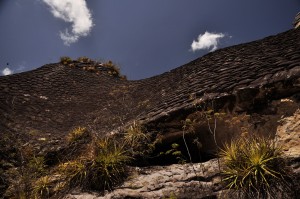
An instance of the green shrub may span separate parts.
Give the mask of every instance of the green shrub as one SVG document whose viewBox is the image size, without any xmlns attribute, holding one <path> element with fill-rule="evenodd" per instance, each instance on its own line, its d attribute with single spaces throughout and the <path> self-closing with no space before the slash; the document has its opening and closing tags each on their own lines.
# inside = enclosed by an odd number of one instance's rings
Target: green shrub
<svg viewBox="0 0 300 199">
<path fill-rule="evenodd" d="M 84 56 L 77 58 L 77 61 L 82 62 L 89 62 L 93 61 L 89 58 Z"/>
<path fill-rule="evenodd" d="M 84 127 L 77 127 L 75 128 L 68 134 L 67 139 L 69 143 L 75 143 L 89 136 L 89 134 L 86 128 Z"/>
<path fill-rule="evenodd" d="M 36 199 L 39 198 L 48 198 L 49 196 L 50 180 L 49 176 L 44 176 L 37 180 L 34 186 L 34 195 Z"/>
<path fill-rule="evenodd" d="M 107 73 L 110 75 L 116 77 L 120 77 L 122 79 L 126 79 L 126 77 L 121 75 L 120 70 L 120 69 L 116 64 L 109 60 L 108 62 L 104 63 L 103 62 L 103 66 L 108 68 L 111 70 Z"/>
<path fill-rule="evenodd" d="M 134 121 L 132 125 L 131 125 L 126 129 L 124 137 L 125 143 L 132 147 L 138 148 L 141 144 L 146 142 L 150 140 L 149 135 L 146 134 L 146 129 L 139 123 L 135 121 Z"/>
<path fill-rule="evenodd" d="M 185 156 L 184 156 L 179 148 L 179 144 L 175 143 L 174 142 L 171 146 L 171 149 L 170 149 L 165 152 L 160 152 L 160 155 L 165 155 L 174 156 L 172 157 L 176 158 L 177 162 L 180 164 L 184 164 L 186 163 L 186 159 Z"/>
<path fill-rule="evenodd" d="M 33 157 L 33 158 L 29 160 L 28 165 L 28 167 L 32 175 L 37 176 L 38 176 L 44 173 L 45 171 L 45 166 L 46 168 L 45 161 L 45 160 L 43 156 L 34 157 L 36 156 Z"/>
<path fill-rule="evenodd" d="M 64 65 L 66 65 L 70 64 L 73 60 L 71 58 L 67 56 L 62 56 L 64 57 L 60 57 L 60 63 Z"/>
<path fill-rule="evenodd" d="M 80 187 L 88 189 L 102 191 L 106 190 L 110 190 L 116 185 L 123 181 L 126 176 L 126 164 L 130 162 L 131 159 L 124 147 L 124 146 L 109 138 L 108 138 L 95 141 L 95 145 L 94 150 L 95 151 L 94 158 L 71 161 L 64 163 L 59 166 L 59 172 L 68 183 L 70 187 L 80 186 Z"/>
<path fill-rule="evenodd" d="M 274 141 L 264 138 L 257 138 L 252 137 L 248 138 L 244 138 L 235 140 L 229 144 L 225 144 L 224 148 L 219 155 L 224 159 L 224 166 L 223 170 L 224 178 L 223 180 L 228 188 L 236 190 L 245 197 L 267 198 L 273 195 L 287 185 L 286 180 L 288 178 L 286 165 L 284 160 L 282 157 L 282 152 L 280 148 L 276 147 Z"/>
<path fill-rule="evenodd" d="M 89 186 L 94 189 L 99 190 L 109 189 L 110 190 L 116 185 L 123 181 L 123 180 L 126 175 L 126 164 L 130 162 L 132 158 L 128 155 L 128 151 L 124 147 L 124 146 L 109 138 L 104 138 L 106 139 L 99 140 L 96 145 L 96 152 L 95 157 L 91 164 L 88 167 L 88 172 Z"/>
<path fill-rule="evenodd" d="M 86 161 L 82 160 L 78 159 L 80 160 L 69 161 L 65 163 L 63 163 L 58 166 L 59 172 L 60 173 L 62 174 L 65 179 L 69 184 L 69 186 L 74 187 L 80 185 L 82 185 L 86 179 L 87 171 L 86 165 Z"/>
</svg>

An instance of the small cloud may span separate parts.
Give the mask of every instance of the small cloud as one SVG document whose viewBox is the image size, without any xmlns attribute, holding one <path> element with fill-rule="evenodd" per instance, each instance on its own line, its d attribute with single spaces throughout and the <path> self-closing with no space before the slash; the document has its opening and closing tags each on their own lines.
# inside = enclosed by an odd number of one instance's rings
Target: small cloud
<svg viewBox="0 0 300 199">
<path fill-rule="evenodd" d="M 13 71 L 11 69 L 7 68 L 5 68 L 2 72 L 3 75 L 5 76 L 13 74 Z"/>
<path fill-rule="evenodd" d="M 201 50 L 205 49 L 209 50 L 210 48 L 210 52 L 215 51 L 218 47 L 219 40 L 224 37 L 225 37 L 225 34 L 221 33 L 211 33 L 206 31 L 204 34 L 200 34 L 198 37 L 198 39 L 193 41 L 191 45 L 191 49 L 194 53 L 197 50 Z"/>
<path fill-rule="evenodd" d="M 62 40 L 63 40 L 65 45 L 69 45 L 78 41 L 79 38 L 82 37 L 87 36 L 91 30 L 93 26 L 92 17 L 90 11 L 87 7 L 86 1 L 84 0 L 43 0 L 50 8 L 51 11 L 54 16 L 55 17 L 64 20 L 65 22 L 72 23 L 72 25 L 71 30 L 67 29 L 63 32 L 60 32 L 60 36 Z"/>
</svg>

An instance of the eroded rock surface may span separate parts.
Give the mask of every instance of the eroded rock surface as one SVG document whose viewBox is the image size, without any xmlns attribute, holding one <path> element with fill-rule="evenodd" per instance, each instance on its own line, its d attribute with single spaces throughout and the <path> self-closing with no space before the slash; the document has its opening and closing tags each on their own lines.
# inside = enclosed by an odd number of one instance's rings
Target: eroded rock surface
<svg viewBox="0 0 300 199">
<path fill-rule="evenodd" d="M 220 194 L 221 188 L 220 184 L 221 180 L 219 173 L 217 161 L 216 159 L 200 164 L 176 164 L 168 166 L 156 166 L 145 168 L 132 168 L 133 172 L 132 179 L 127 180 L 122 186 L 104 196 L 97 196 L 93 194 L 69 194 L 65 199 L 77 198 L 77 199 L 81 198 L 110 199 L 137 198 L 153 199 L 166 198 L 170 197 L 172 195 L 178 198 L 204 198 L 209 196 L 212 198 L 216 198 Z"/>
<path fill-rule="evenodd" d="M 264 135 L 277 136 L 280 144 L 284 144 L 287 152 L 297 162 L 299 146 L 299 112 L 296 105 L 290 109 L 280 108 L 278 100 L 293 96 L 299 100 L 300 86 L 300 28 L 252 42 L 218 50 L 164 74 L 143 80 L 135 81 L 129 81 L 102 74 L 91 73 L 80 69 L 76 66 L 70 67 L 60 64 L 49 64 L 32 71 L 4 77 L 0 77 L 0 145 L 0 183 L 0 192 L 4 192 L 9 184 L 6 178 L 1 177 L 6 171 L 22 164 L 21 151 L 28 146 L 33 150 L 33 154 L 48 157 L 55 156 L 66 147 L 65 138 L 69 131 L 75 127 L 82 126 L 87 127 L 91 133 L 98 137 L 103 137 L 111 133 L 118 133 L 120 128 L 134 120 L 140 121 L 152 131 L 161 133 L 170 144 L 174 141 L 182 138 L 183 125 L 182 121 L 191 120 L 200 106 L 215 111 L 223 110 L 230 116 L 218 119 L 217 138 L 219 142 L 239 135 L 240 127 L 244 127 L 244 123 L 249 124 L 249 129 Z M 193 171 L 192 166 L 187 164 L 163 167 L 141 168 L 140 173 L 115 191 L 103 197 L 117 197 L 121 198 L 128 194 L 128 198 L 145 198 L 169 196 L 173 190 L 182 198 L 204 198 L 208 195 L 215 196 L 219 190 L 218 177 L 211 177 L 211 173 L 204 177 L 199 174 L 200 170 Z M 204 124 L 198 123 L 195 129 L 201 137 L 198 138 L 207 161 L 212 158 L 216 148 L 211 133 Z M 226 119 L 231 122 L 236 115 L 240 116 L 244 114 L 247 118 L 238 124 L 226 129 Z M 204 163 L 206 169 L 217 168 L 209 164 L 215 160 Z M 203 189 L 203 195 L 193 195 L 196 189 Z M 141 187 L 140 182 L 144 182 L 145 186 Z M 188 141 L 193 142 L 194 136 Z M 196 163 L 194 167 L 200 166 Z"/>
<path fill-rule="evenodd" d="M 283 118 L 280 120 L 281 124 L 281 125 L 277 127 L 276 139 L 278 139 L 278 143 L 282 148 L 283 146 L 284 151 L 287 156 L 295 157 L 299 157 L 300 149 L 300 109 L 298 109 L 292 116 Z"/>
<path fill-rule="evenodd" d="M 193 198 L 217 198 L 221 199 L 230 197 L 235 198 L 235 196 L 230 194 L 222 185 L 218 161 L 216 158 L 203 163 L 183 164 L 175 164 L 168 166 L 137 167 L 131 169 L 132 174 L 130 179 L 126 180 L 125 183 L 112 192 L 108 192 L 103 196 L 91 193 L 82 193 L 77 191 L 66 196 L 66 199 L 98 199 L 145 198 L 167 198 L 174 195 L 177 199 L 186 198 L 186 199 Z M 264 110 L 260 110 L 256 113 L 237 115 L 230 117 L 223 118 L 218 121 L 217 133 L 220 143 L 230 140 L 225 136 L 232 132 L 231 138 L 241 132 L 241 128 L 247 127 L 247 133 L 259 132 L 259 135 L 263 135 L 275 138 L 276 144 L 284 149 L 288 164 L 296 177 L 296 182 L 293 189 L 299 191 L 300 186 L 297 182 L 300 178 L 300 150 L 299 146 L 300 140 L 300 102 L 293 97 L 272 101 Z M 178 142 L 182 137 L 182 132 L 175 134 L 174 131 L 175 126 L 174 121 L 171 129 L 169 124 L 165 131 L 173 134 L 172 142 Z M 202 128 L 196 127 L 195 131 L 200 130 L 200 135 L 204 133 Z M 278 195 L 278 198 L 285 198 L 287 197 Z M 222 167 L 222 160 L 220 160 L 220 167 Z M 224 120 L 231 120 L 226 123 Z M 210 145 L 214 145 L 213 140 Z M 193 143 L 189 143 L 190 148 Z M 241 121 L 242 117 L 246 120 Z M 180 126 L 180 121 L 177 125 Z M 209 127 L 205 126 L 206 130 Z"/>
</svg>

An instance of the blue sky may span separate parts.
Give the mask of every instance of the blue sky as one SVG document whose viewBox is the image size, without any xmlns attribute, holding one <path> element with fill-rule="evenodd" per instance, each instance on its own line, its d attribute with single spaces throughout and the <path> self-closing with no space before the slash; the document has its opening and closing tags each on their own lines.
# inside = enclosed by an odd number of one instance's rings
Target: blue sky
<svg viewBox="0 0 300 199">
<path fill-rule="evenodd" d="M 212 51 L 226 47 L 259 39 L 291 29 L 295 15 L 300 11 L 300 0 L 283 1 L 279 0 L 255 0 L 249 1 L 229 0 L 99 0 L 0 0 L 0 25 L 1 29 L 0 46 L 0 75 L 18 73 L 34 69 L 48 63 L 58 62 L 61 56 L 69 56 L 75 59 L 81 56 L 85 56 L 98 60 L 112 60 L 120 66 L 121 72 L 131 79 L 140 79 L 157 75 L 175 68 Z"/>
</svg>

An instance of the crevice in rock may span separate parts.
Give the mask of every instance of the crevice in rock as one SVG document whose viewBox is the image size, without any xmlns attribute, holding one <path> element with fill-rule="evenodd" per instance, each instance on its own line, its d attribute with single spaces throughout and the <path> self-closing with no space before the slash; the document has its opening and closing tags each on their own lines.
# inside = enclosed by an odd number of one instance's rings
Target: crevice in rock
<svg viewBox="0 0 300 199">
<path fill-rule="evenodd" d="M 205 151 L 200 149 L 196 141 L 200 138 L 195 134 L 189 134 L 185 135 L 185 138 L 188 149 L 188 151 L 186 147 L 183 139 L 182 132 L 175 134 L 171 134 L 177 136 L 170 138 L 167 137 L 163 139 L 161 143 L 157 144 L 154 151 L 150 154 L 149 154 L 147 158 L 142 161 L 134 161 L 138 164 L 135 166 L 165 166 L 173 164 L 184 163 L 190 163 L 189 152 L 193 163 L 205 162 L 217 157 L 216 155 L 216 148 L 214 147 L 210 150 Z"/>
</svg>

